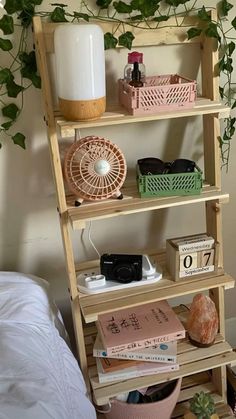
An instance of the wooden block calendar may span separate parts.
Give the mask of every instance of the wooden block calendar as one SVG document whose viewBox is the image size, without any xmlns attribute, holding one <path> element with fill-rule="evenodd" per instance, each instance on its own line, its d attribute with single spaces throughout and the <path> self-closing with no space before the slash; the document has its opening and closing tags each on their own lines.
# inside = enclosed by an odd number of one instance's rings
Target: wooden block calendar
<svg viewBox="0 0 236 419">
<path fill-rule="evenodd" d="M 194 277 L 200 275 L 204 275 L 211 274 L 217 270 L 218 266 L 218 253 L 219 243 L 217 242 L 211 237 L 205 234 L 197 234 L 199 235 L 180 237 L 166 240 L 166 260 L 167 268 L 171 276 L 174 281 L 182 280 L 188 277 Z"/>
</svg>

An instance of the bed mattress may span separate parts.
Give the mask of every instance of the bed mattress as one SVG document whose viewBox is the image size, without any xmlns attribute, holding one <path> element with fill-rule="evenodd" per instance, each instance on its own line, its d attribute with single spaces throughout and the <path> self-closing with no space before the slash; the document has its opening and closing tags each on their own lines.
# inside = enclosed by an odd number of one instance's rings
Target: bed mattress
<svg viewBox="0 0 236 419">
<path fill-rule="evenodd" d="M 85 384 L 78 364 L 66 342 L 67 335 L 59 312 L 49 295 L 48 282 L 36 277 L 12 272 L 0 272 L 0 419 L 96 419 L 95 410 L 87 396 Z"/>
</svg>

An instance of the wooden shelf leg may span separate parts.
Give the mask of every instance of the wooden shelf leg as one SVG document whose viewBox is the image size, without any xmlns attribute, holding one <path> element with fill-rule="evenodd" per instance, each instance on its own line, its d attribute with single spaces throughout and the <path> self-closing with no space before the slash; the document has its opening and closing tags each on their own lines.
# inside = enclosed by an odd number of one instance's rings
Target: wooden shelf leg
<svg viewBox="0 0 236 419">
<path fill-rule="evenodd" d="M 219 333 L 225 338 L 225 316 L 224 293 L 224 287 L 221 287 L 210 290 L 209 295 L 214 302 L 218 313 L 219 321 Z M 227 403 L 227 382 L 226 367 L 222 366 L 212 370 L 212 381 L 216 390 L 221 396 L 224 403 Z"/>
<path fill-rule="evenodd" d="M 79 300 L 79 296 L 76 284 L 77 284 L 75 267 L 75 263 L 73 255 L 73 248 L 71 239 L 70 234 L 70 224 L 68 218 L 66 214 L 61 214 L 60 220 L 61 230 L 64 248 L 64 252 L 66 260 L 66 266 L 68 275 L 71 304 L 73 320 L 75 336 L 77 347 L 78 355 L 80 363 L 80 367 L 84 377 L 85 382 L 87 387 L 88 393 L 90 393 L 90 383 L 88 375 L 87 358 L 85 348 L 85 343 L 83 331 L 82 314 L 80 308 Z"/>
</svg>

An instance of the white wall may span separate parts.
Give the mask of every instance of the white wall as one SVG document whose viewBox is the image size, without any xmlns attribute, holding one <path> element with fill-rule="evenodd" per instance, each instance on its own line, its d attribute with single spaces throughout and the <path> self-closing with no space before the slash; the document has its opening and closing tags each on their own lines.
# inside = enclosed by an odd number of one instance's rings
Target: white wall
<svg viewBox="0 0 236 419">
<path fill-rule="evenodd" d="M 43 114 L 41 92 L 33 89 L 26 91 L 24 113 L 18 124 L 18 130 L 27 134 L 27 149 L 24 151 L 7 140 L 0 153 L 0 269 L 20 271 L 39 275 L 50 281 L 55 298 L 64 312 L 69 309 L 64 259 L 53 184 Z M 105 222 L 94 222 L 92 228 L 92 237 L 100 253 L 114 251 L 133 251 L 150 247 L 161 247 L 165 242 L 166 238 L 184 234 L 197 233 L 205 230 L 203 206 L 193 205 L 186 208 L 178 208 L 111 219 Z M 83 136 L 94 133 L 106 137 L 119 145 L 126 155 L 129 171 L 133 168 L 137 158 L 153 155 L 169 161 L 178 157 L 192 158 L 202 165 L 201 126 L 201 118 L 192 118 L 188 120 L 179 119 L 168 121 L 154 122 L 85 131 L 81 132 Z M 199 63 L 199 51 L 193 47 L 162 47 L 145 49 L 145 63 L 149 74 L 179 73 L 193 78 L 198 77 Z M 229 174 L 222 172 L 224 190 L 230 192 L 231 198 L 230 203 L 224 206 L 223 221 L 225 264 L 225 269 L 236 278 L 234 235 L 236 231 L 236 200 L 234 186 L 234 180 L 236 176 L 236 147 L 235 138 L 232 142 L 231 159 Z M 107 53 L 107 67 L 114 80 L 121 76 L 126 61 L 127 51 L 115 51 Z M 81 241 L 80 232 L 74 238 L 75 245 L 78 250 L 78 260 L 97 257 L 88 240 L 88 231 L 86 230 Z M 234 304 L 236 291 L 232 290 L 226 293 L 226 317 L 236 316 L 236 308 Z M 71 1 L 71 9 L 77 7 L 77 1 Z M 111 98 L 111 90 L 108 85 L 108 97 Z M 49 3 L 45 1 L 43 7 L 48 7 Z M 231 14 L 235 15 L 236 5 Z"/>
</svg>

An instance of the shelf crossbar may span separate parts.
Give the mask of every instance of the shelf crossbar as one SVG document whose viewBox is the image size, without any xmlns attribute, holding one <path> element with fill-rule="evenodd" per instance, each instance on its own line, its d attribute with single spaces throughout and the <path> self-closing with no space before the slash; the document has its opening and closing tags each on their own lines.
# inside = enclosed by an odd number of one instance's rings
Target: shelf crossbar
<svg viewBox="0 0 236 419">
<path fill-rule="evenodd" d="M 180 109 L 175 111 L 164 111 L 153 114 L 141 115 L 131 115 L 123 108 L 117 105 L 113 106 L 104 113 L 103 116 L 98 119 L 90 121 L 66 121 L 58 112 L 54 112 L 56 123 L 58 127 L 61 138 L 73 137 L 76 129 L 91 128 L 101 127 L 124 124 L 129 124 L 142 122 L 154 121 L 178 118 L 191 117 L 211 114 L 215 114 L 220 118 L 226 118 L 229 114 L 229 107 L 218 101 L 212 101 L 208 99 L 199 97 L 196 101 L 195 107 L 191 108 Z"/>
</svg>

